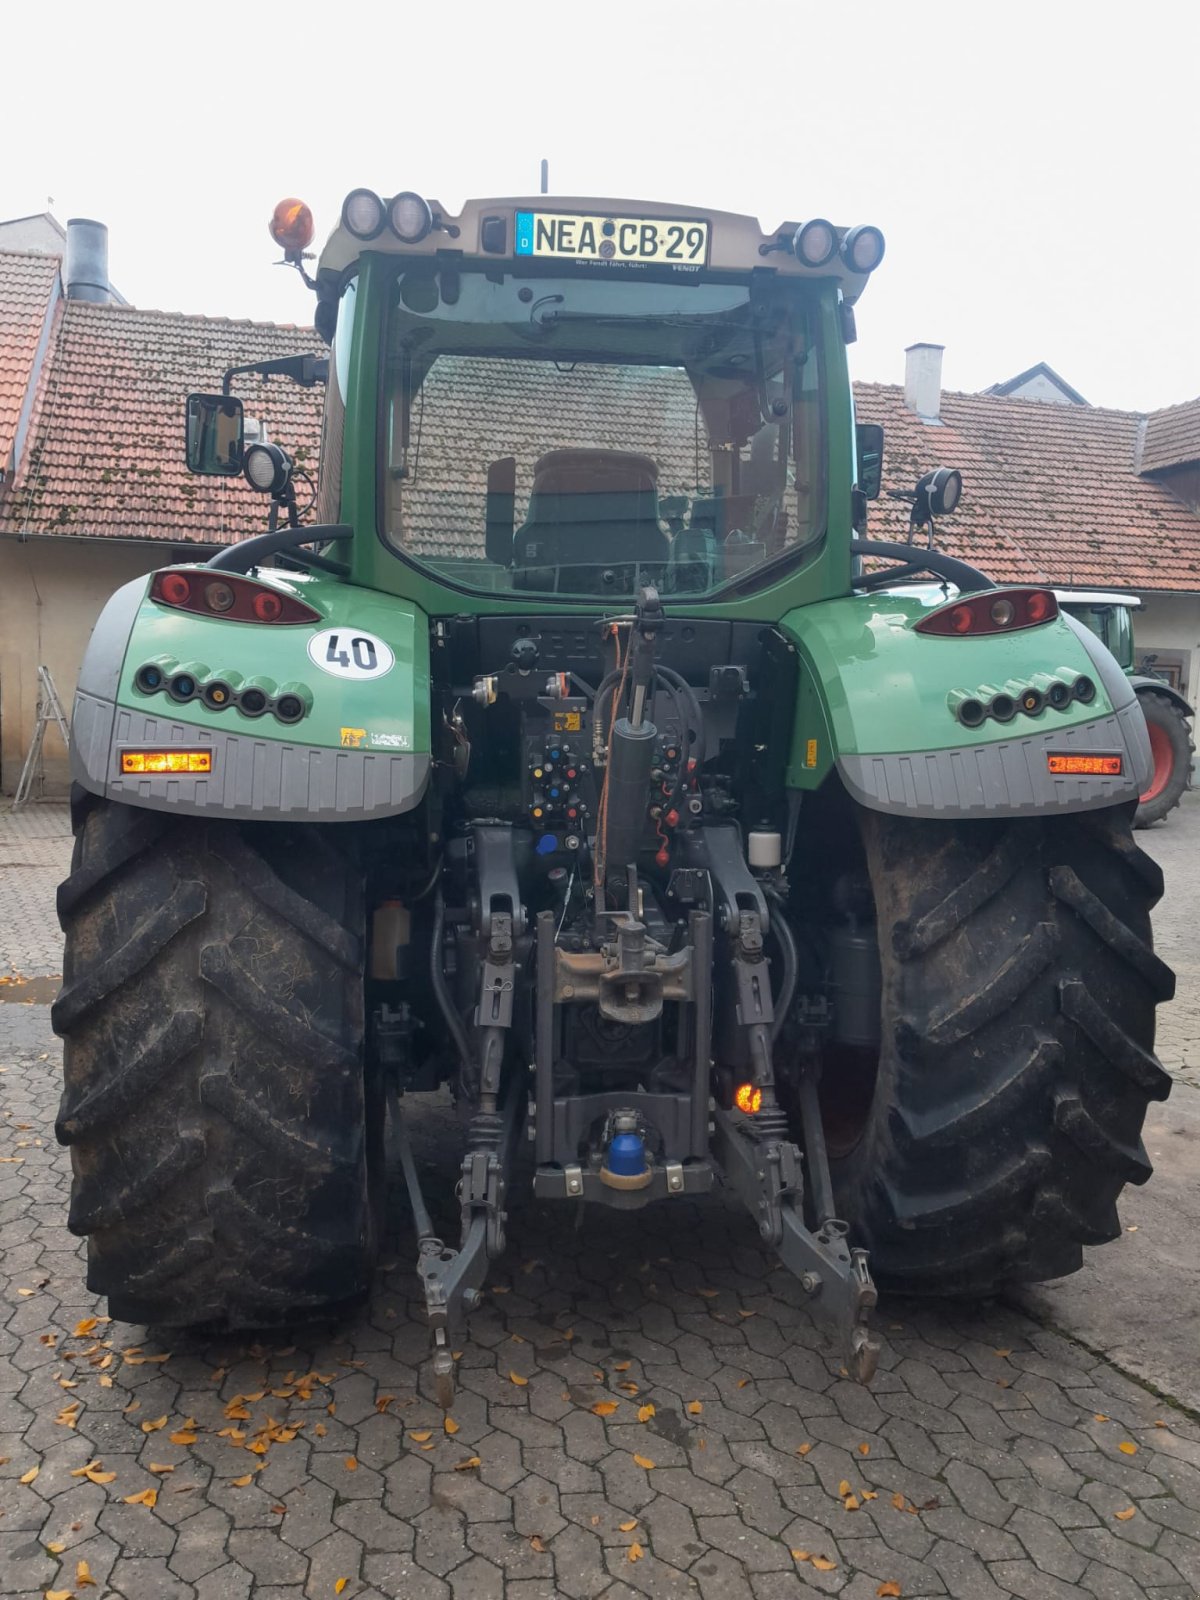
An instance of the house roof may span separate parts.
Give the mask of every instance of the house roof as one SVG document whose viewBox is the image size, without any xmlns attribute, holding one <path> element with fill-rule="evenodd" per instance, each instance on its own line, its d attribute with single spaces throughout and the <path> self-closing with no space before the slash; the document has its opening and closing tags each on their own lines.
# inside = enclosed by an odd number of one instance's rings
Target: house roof
<svg viewBox="0 0 1200 1600">
<path fill-rule="evenodd" d="M 174 542 L 227 543 L 265 528 L 266 505 L 243 479 L 195 478 L 184 462 L 184 398 L 189 392 L 218 390 L 226 367 L 319 349 L 319 339 L 311 329 L 139 310 L 124 306 L 64 300 L 59 306 L 52 350 L 43 365 L 27 448 L 11 489 L 0 501 L 0 533 L 50 533 L 162 539 Z M 314 466 L 318 448 L 321 395 L 284 379 L 237 378 L 233 390 L 302 465 Z"/>
<path fill-rule="evenodd" d="M 942 394 L 940 423 L 924 423 L 906 406 L 899 386 L 856 384 L 855 393 L 858 419 L 885 427 L 885 488 L 910 489 L 922 473 L 940 464 L 960 469 L 965 487 L 958 512 L 937 525 L 938 548 L 982 568 L 998 581 L 1176 591 L 1200 589 L 1200 518 L 1158 481 L 1137 475 L 1134 455 L 1143 420 L 1142 413 L 1040 403 L 988 394 Z M 885 497 L 871 505 L 870 537 L 895 540 L 907 538 L 908 507 Z"/>
<path fill-rule="evenodd" d="M 1004 397 L 1012 395 L 1028 384 L 1040 378 L 1044 379 L 1058 389 L 1069 402 L 1079 405 L 1087 405 L 1085 398 L 1050 367 L 1048 363 L 1039 362 L 1010 379 L 991 386 L 983 392 Z"/>
<path fill-rule="evenodd" d="M 1154 412 L 1148 417 L 1139 466 L 1141 472 L 1150 473 L 1200 461 L 1200 398 Z"/>
<path fill-rule="evenodd" d="M 0 252 L 0 480 L 10 469 L 20 421 L 34 370 L 37 353 L 58 282 L 58 258 L 45 255 L 21 252 Z"/>
</svg>

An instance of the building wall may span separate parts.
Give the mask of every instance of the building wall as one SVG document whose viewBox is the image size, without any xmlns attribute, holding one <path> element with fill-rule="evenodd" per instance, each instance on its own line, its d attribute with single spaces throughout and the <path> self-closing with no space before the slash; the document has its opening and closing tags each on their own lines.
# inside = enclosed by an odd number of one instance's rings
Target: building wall
<svg viewBox="0 0 1200 1600">
<path fill-rule="evenodd" d="M 37 665 L 47 665 L 69 718 L 77 674 L 91 631 L 107 597 L 124 582 L 178 558 L 176 550 L 159 542 L 76 541 L 65 539 L 18 541 L 4 538 L 0 543 L 0 789 L 9 794 L 14 790 L 33 734 L 38 698 Z M 47 729 L 44 746 L 44 794 L 65 794 L 69 782 L 68 755 L 53 723 Z"/>
<path fill-rule="evenodd" d="M 1135 660 L 1139 665 L 1145 653 L 1159 654 L 1160 665 L 1177 663 L 1181 669 L 1180 691 L 1194 704 L 1200 695 L 1200 595 L 1165 595 L 1141 592 L 1142 607 L 1134 613 Z"/>
<path fill-rule="evenodd" d="M 1007 397 L 1035 400 L 1043 402 L 1069 405 L 1077 404 L 1044 374 L 1039 373 L 1018 387 L 1007 391 Z"/>
</svg>

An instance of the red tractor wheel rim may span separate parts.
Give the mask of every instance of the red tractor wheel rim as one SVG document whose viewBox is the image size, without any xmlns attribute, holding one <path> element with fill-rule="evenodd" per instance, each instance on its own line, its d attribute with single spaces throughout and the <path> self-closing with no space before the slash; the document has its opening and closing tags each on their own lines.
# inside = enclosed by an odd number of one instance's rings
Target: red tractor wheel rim
<svg viewBox="0 0 1200 1600">
<path fill-rule="evenodd" d="M 1146 804 L 1154 800 L 1162 793 L 1170 779 L 1174 763 L 1174 752 L 1169 738 L 1164 730 L 1156 724 L 1150 723 L 1148 730 L 1154 766 L 1150 784 L 1140 797 L 1141 803 Z"/>
</svg>

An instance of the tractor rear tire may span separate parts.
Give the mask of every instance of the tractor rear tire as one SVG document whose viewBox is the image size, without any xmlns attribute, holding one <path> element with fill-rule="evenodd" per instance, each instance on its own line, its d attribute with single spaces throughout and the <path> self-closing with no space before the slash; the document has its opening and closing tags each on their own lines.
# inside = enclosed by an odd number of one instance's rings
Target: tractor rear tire
<svg viewBox="0 0 1200 1600">
<path fill-rule="evenodd" d="M 1155 1005 L 1174 994 L 1174 976 L 1152 950 L 1149 910 L 1162 894 L 1162 871 L 1132 840 L 1129 805 L 1081 814 L 1006 822 L 916 820 L 859 812 L 876 912 L 883 985 L 881 1049 L 857 1138 L 832 1161 L 837 1204 L 855 1243 L 866 1245 L 879 1286 L 904 1293 L 970 1295 L 990 1293 L 1002 1285 L 1064 1276 L 1082 1265 L 1082 1249 L 1119 1236 L 1116 1201 L 1125 1183 L 1144 1183 L 1152 1171 L 1140 1135 L 1148 1101 L 1166 1099 L 1172 1081 L 1153 1053 Z"/>
<path fill-rule="evenodd" d="M 88 1239 L 88 1287 L 107 1297 L 111 1316 L 136 1323 L 234 1328 L 282 1324 L 357 1299 L 369 1286 L 382 1208 L 382 1095 L 363 1072 L 363 882 L 333 828 L 212 821 L 85 799 L 77 806 L 73 870 L 59 889 L 58 908 L 66 938 L 63 986 L 53 1008 L 54 1027 L 65 1039 L 65 1083 L 56 1132 L 71 1149 L 73 1177 L 68 1227 Z"/>
<path fill-rule="evenodd" d="M 1151 782 L 1140 802 L 1134 820 L 1135 828 L 1147 827 L 1160 820 L 1178 805 L 1190 783 L 1193 747 L 1189 723 L 1184 713 L 1163 694 L 1151 690 L 1139 692 L 1137 696 L 1148 727 L 1154 766 Z"/>
</svg>

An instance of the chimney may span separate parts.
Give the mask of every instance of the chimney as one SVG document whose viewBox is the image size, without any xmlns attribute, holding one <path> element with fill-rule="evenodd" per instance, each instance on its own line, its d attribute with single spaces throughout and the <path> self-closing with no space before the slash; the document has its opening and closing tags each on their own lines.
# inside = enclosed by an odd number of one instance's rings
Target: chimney
<svg viewBox="0 0 1200 1600">
<path fill-rule="evenodd" d="M 905 399 L 907 406 L 924 421 L 933 422 L 940 419 L 941 375 L 944 346 L 930 343 L 918 343 L 906 348 L 905 385 Z"/>
<path fill-rule="evenodd" d="M 89 219 L 68 219 L 64 268 L 66 295 L 68 299 L 105 304 L 112 300 L 108 277 L 108 231 L 105 224 Z"/>
</svg>

